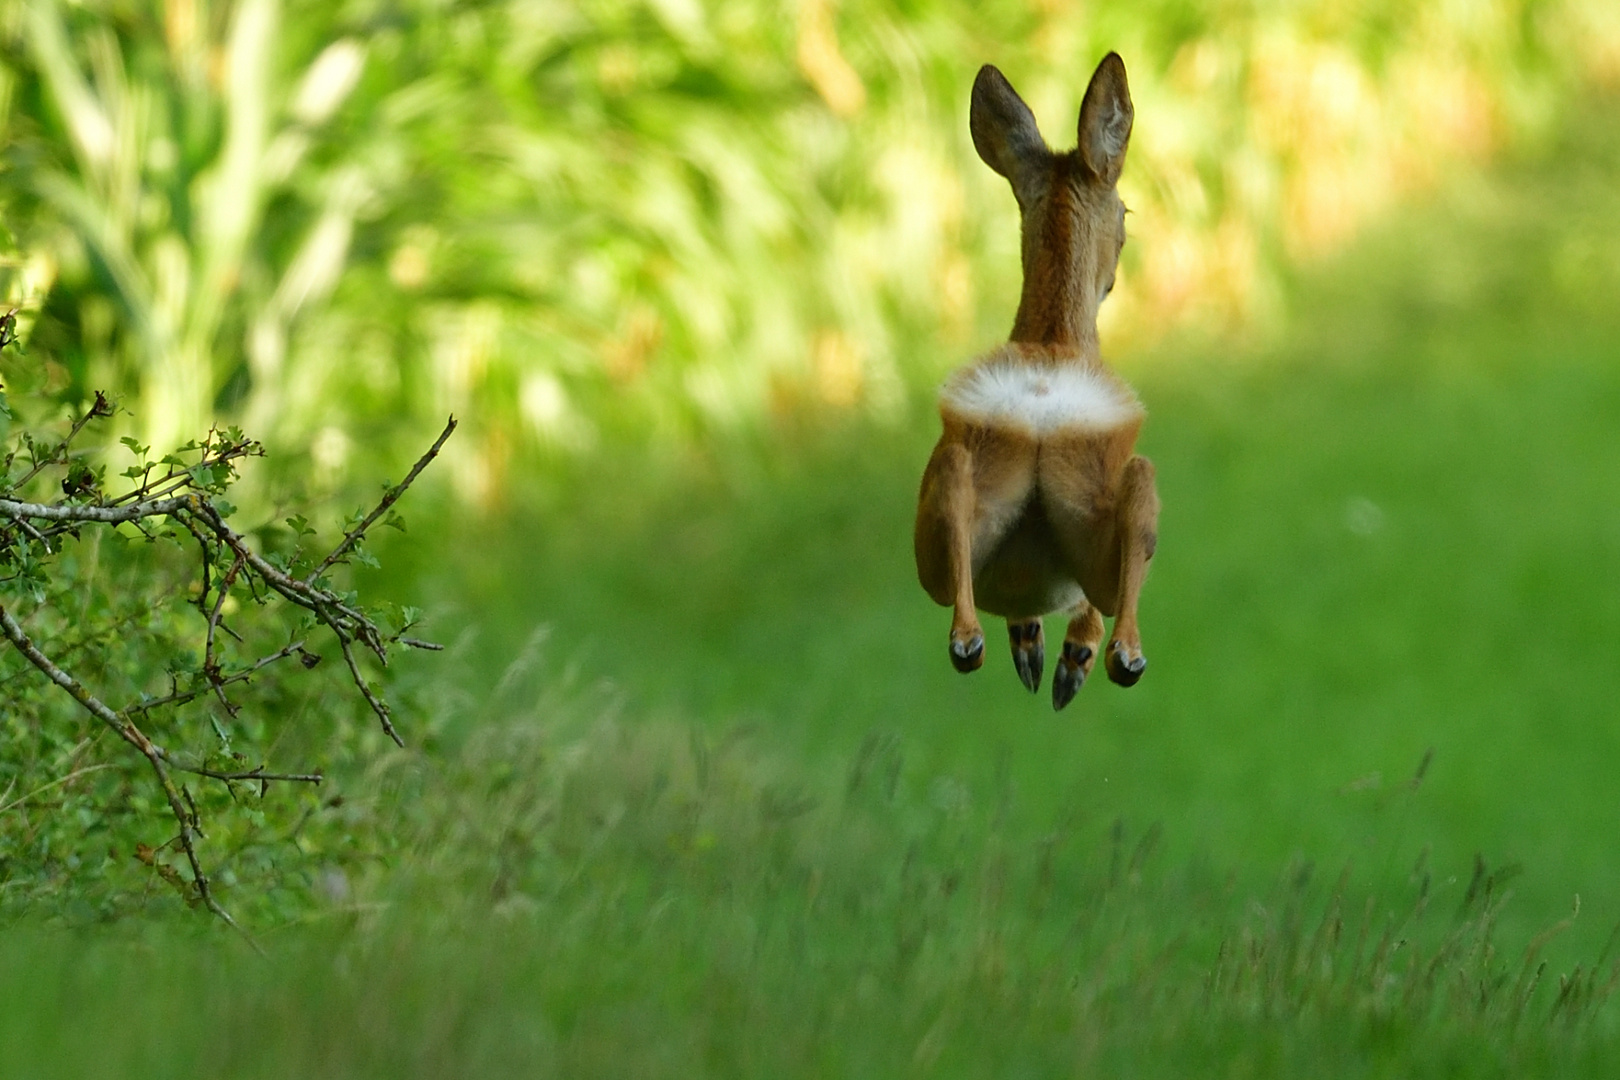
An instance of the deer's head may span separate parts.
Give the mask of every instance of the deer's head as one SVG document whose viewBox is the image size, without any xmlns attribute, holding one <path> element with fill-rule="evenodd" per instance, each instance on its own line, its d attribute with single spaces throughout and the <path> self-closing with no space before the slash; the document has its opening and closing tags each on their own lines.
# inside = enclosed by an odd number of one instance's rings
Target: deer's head
<svg viewBox="0 0 1620 1080">
<path fill-rule="evenodd" d="M 973 86 L 970 125 L 975 148 L 985 163 L 1009 181 L 1021 211 L 1023 292 L 1011 339 L 1017 341 L 1077 346 L 1088 357 L 1096 354 L 1096 317 L 1099 306 L 1113 286 L 1119 256 L 1125 242 L 1124 207 L 1116 188 L 1124 163 L 1134 116 L 1124 64 L 1118 55 L 1110 52 L 1099 64 L 1085 94 L 1078 121 L 1078 148 L 1056 153 L 1048 148 L 1028 107 L 996 67 L 985 65 Z"/>
</svg>

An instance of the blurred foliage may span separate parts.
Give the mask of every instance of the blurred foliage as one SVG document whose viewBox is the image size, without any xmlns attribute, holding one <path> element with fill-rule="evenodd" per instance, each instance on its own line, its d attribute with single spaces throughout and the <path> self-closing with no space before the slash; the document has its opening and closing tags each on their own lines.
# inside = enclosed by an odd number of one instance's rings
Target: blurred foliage
<svg viewBox="0 0 1620 1080">
<path fill-rule="evenodd" d="M 1135 235 L 1104 329 L 1116 341 L 1150 336 L 1185 318 L 1226 326 L 1276 312 L 1280 261 L 1329 248 L 1390 201 L 1429 182 L 1450 163 L 1542 129 L 1575 90 L 1620 75 L 1620 15 L 1608 0 L 1498 0 L 1284 4 L 1166 0 L 1109 9 L 1035 1 L 900 3 L 503 0 L 489 3 L 273 0 L 14 0 L 0 9 L 0 215 L 12 231 L 1 290 L 24 309 L 29 336 L 56 358 L 45 382 L 73 402 L 100 388 L 140 395 L 144 439 L 161 448 L 221 412 L 329 484 L 363 458 L 370 469 L 399 463 L 446 408 L 471 416 L 467 438 L 449 452 L 460 492 L 481 502 L 499 499 L 514 454 L 581 451 L 605 439 L 658 442 L 821 406 L 893 410 L 906 391 L 1001 333 L 1017 291 L 1016 216 L 1003 184 L 974 159 L 966 135 L 966 94 L 980 62 L 997 62 L 1032 103 L 1052 143 L 1066 144 L 1091 65 L 1110 47 L 1127 57 L 1139 121 L 1124 187 Z"/>
</svg>

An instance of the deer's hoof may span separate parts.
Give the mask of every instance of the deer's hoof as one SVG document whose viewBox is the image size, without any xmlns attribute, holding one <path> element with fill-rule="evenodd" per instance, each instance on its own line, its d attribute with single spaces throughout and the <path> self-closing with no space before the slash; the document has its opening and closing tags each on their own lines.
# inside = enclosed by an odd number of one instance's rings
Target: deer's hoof
<svg viewBox="0 0 1620 1080">
<path fill-rule="evenodd" d="M 1083 685 L 1091 666 L 1094 655 L 1092 648 L 1065 640 L 1054 674 L 1052 689 L 1053 710 L 1061 710 L 1066 707 Z"/>
<path fill-rule="evenodd" d="M 958 672 L 969 673 L 977 670 L 983 665 L 984 643 L 982 633 L 975 631 L 966 637 L 959 639 L 953 635 L 950 645 L 950 652 L 952 664 Z"/>
<path fill-rule="evenodd" d="M 1145 671 L 1147 664 L 1146 658 L 1138 652 L 1133 656 L 1124 643 L 1117 641 L 1111 643 L 1107 656 L 1106 666 L 1109 679 L 1122 687 L 1134 686 L 1140 679 Z"/>
<path fill-rule="evenodd" d="M 1037 619 L 1021 623 L 1009 623 L 1008 627 L 1013 659 L 1019 678 L 1031 693 L 1038 691 L 1044 667 L 1044 641 L 1041 621 Z"/>
</svg>

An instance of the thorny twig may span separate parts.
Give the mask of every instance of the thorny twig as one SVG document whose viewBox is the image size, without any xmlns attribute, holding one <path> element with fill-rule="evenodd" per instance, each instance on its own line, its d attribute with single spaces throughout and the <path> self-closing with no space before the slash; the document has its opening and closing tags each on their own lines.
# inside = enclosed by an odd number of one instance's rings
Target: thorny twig
<svg viewBox="0 0 1620 1080">
<path fill-rule="evenodd" d="M 379 720 L 384 731 L 399 747 L 403 748 L 404 743 L 391 722 L 389 707 L 373 691 L 361 673 L 352 651 L 349 639 L 334 626 L 345 660 L 355 683 Z"/>
<path fill-rule="evenodd" d="M 205 675 L 227 713 L 233 718 L 240 712 L 224 692 L 217 661 L 214 653 L 216 632 L 223 607 L 231 586 L 244 565 L 243 560 L 238 556 L 219 586 L 217 596 L 211 611 L 207 611 L 207 632 L 203 670 Z M 204 609 L 207 595 L 207 584 L 205 580 L 203 592 L 198 599 L 199 609 Z"/>
<path fill-rule="evenodd" d="M 146 759 L 180 828 L 176 840 L 191 868 L 193 899 L 236 929 L 241 928 L 218 901 L 196 850 L 200 824 L 189 790 L 175 783 L 170 772 L 177 770 L 226 783 L 283 781 L 320 784 L 321 773 L 272 773 L 264 767 L 229 772 L 178 758 L 146 736 L 135 720 L 161 707 L 180 705 L 212 691 L 233 717 L 239 711 L 224 691 L 278 661 L 296 655 L 307 668 L 320 659 L 300 639 L 226 675 L 216 654 L 216 630 L 236 635 L 220 621 L 229 592 L 240 580 L 258 596 L 261 585 L 325 623 L 337 639 L 353 682 L 391 740 L 403 746 L 387 705 L 364 678 L 351 644 L 358 640 L 385 666 L 390 642 L 433 651 L 443 646 L 396 634 L 391 639 L 354 601 L 326 586 L 323 574 L 352 551 L 433 460 L 457 425 L 454 417 L 401 483 L 388 489 L 374 509 L 357 523 L 316 567 L 301 578 L 272 564 L 250 546 L 245 536 L 229 525 L 209 493 L 224 489 L 218 476 L 232 474 L 236 460 L 263 453 L 259 445 L 235 432 L 211 431 L 199 447 L 199 461 L 189 467 L 169 457 L 165 473 L 153 479 L 153 466 L 142 463 L 131 470 L 135 488 L 119 497 L 104 499 L 95 481 L 63 487 L 69 496 L 60 502 L 42 503 L 13 498 L 47 466 L 69 464 L 71 444 L 91 420 L 112 415 L 114 406 L 99 392 L 91 408 L 75 421 L 68 435 L 16 482 L 0 488 L 0 553 L 18 542 L 18 532 L 52 552 L 48 537 L 76 532 L 84 526 L 129 524 L 151 537 L 147 524 L 163 518 L 185 529 L 199 542 L 203 580 L 196 604 L 207 625 L 201 685 L 133 703 L 118 711 L 110 707 L 37 647 L 11 612 L 0 605 L 0 632 L 29 662 Z M 228 550 L 233 558 L 228 570 L 216 581 L 210 572 L 217 556 Z"/>
<path fill-rule="evenodd" d="M 246 681 L 262 669 L 278 661 L 293 655 L 314 656 L 304 652 L 304 641 L 300 640 L 290 644 L 275 652 L 261 658 L 248 667 L 211 681 L 209 685 L 184 691 L 175 691 L 163 697 L 141 701 L 127 707 L 124 711 L 131 716 L 167 706 L 187 703 L 217 687 L 221 688 L 239 682 Z"/>
<path fill-rule="evenodd" d="M 384 513 L 400 498 L 426 466 L 435 458 L 458 424 L 452 415 L 434 443 L 418 460 L 401 483 L 390 488 L 372 511 L 362 521 L 346 534 L 343 539 L 307 577 L 308 582 L 316 580 L 328 569 L 347 554 Z"/>
<path fill-rule="evenodd" d="M 75 422 L 66 437 L 45 457 L 35 459 L 33 466 L 11 486 L 16 490 L 20 490 L 44 469 L 52 465 L 67 463 L 66 454 L 71 444 L 89 423 L 95 419 L 113 416 L 113 406 L 102 392 L 97 391 L 91 408 Z M 11 458 L 9 454 L 5 462 L 9 466 Z M 0 347 L 11 342 L 0 341 Z"/>
<path fill-rule="evenodd" d="M 31 538 L 40 543 L 48 554 L 54 553 L 47 537 L 36 529 L 26 518 L 19 516 L 13 519 L 17 527 Z"/>
<path fill-rule="evenodd" d="M 268 772 L 262 765 L 250 770 L 236 771 L 221 771 L 194 764 L 185 764 L 169 757 L 168 762 L 174 768 L 194 774 L 226 782 L 257 782 L 266 787 L 270 781 L 299 782 L 318 785 L 323 782 L 324 776 L 320 772 L 305 774 L 283 773 Z"/>
</svg>

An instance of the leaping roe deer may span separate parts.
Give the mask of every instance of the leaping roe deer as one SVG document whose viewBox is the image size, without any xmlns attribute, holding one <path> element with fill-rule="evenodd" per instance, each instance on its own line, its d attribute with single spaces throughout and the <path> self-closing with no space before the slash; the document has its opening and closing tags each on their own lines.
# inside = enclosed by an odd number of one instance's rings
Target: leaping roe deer
<svg viewBox="0 0 1620 1080">
<path fill-rule="evenodd" d="M 1104 656 L 1108 676 L 1121 686 L 1133 686 L 1145 671 L 1137 617 L 1139 591 L 1156 546 L 1159 505 L 1151 462 L 1133 451 L 1145 414 L 1134 391 L 1100 358 L 1096 322 L 1099 306 L 1112 288 L 1125 237 L 1123 204 L 1116 190 L 1132 129 L 1133 113 L 1123 61 L 1111 52 L 1099 65 L 1082 100 L 1076 150 L 1057 154 L 1047 148 L 1030 110 L 996 68 L 983 66 L 973 86 L 970 125 L 974 145 L 984 162 L 1010 182 L 1021 213 L 1023 289 L 1009 342 L 952 374 L 939 397 L 944 430 L 923 474 L 915 530 L 915 553 L 920 582 L 936 603 L 953 608 L 949 656 L 959 672 L 975 671 L 983 662 L 984 638 L 976 607 L 1006 618 L 1015 667 L 1027 688 L 1038 691 L 1044 664 L 1043 614 L 1060 610 L 1071 615 L 1051 686 L 1054 709 L 1065 708 L 1087 677 L 1103 644 L 1105 615 L 1116 619 Z"/>
</svg>

